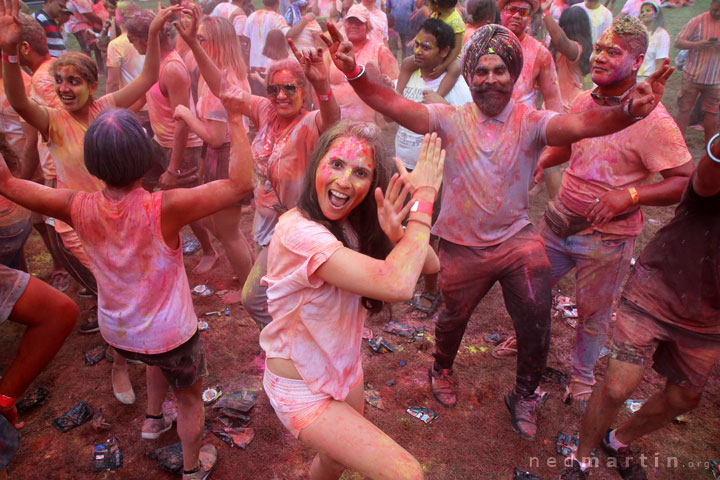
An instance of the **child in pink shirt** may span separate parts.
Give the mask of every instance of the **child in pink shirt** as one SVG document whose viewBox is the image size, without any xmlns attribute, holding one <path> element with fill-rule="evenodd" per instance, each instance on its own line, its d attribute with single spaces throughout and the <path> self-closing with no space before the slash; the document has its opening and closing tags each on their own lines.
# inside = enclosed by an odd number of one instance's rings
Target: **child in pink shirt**
<svg viewBox="0 0 720 480">
<path fill-rule="evenodd" d="M 203 422 L 202 377 L 207 375 L 204 354 L 197 330 L 197 323 L 183 262 L 179 231 L 184 225 L 212 214 L 235 203 L 252 191 L 252 158 L 241 117 L 234 102 L 237 92 L 224 89 L 223 98 L 228 115 L 233 150 L 228 179 L 219 180 L 194 188 L 149 193 L 142 188 L 141 179 L 151 165 L 152 149 L 145 132 L 131 111 L 118 109 L 102 112 L 88 129 L 84 140 L 84 157 L 87 170 L 106 184 L 101 191 L 91 192 L 49 188 L 30 182 L 12 178 L 4 163 L 0 164 L 0 193 L 27 208 L 57 218 L 74 227 L 82 241 L 98 284 L 98 315 L 101 334 L 123 357 L 142 361 L 148 365 L 148 409 L 142 432 L 142 438 L 155 439 L 172 427 L 172 420 L 163 417 L 161 405 L 169 384 L 174 389 L 179 404 L 178 431 L 183 447 L 185 480 L 206 478 L 217 457 L 214 447 L 207 445 L 200 448 Z"/>
<path fill-rule="evenodd" d="M 269 247 L 267 275 L 262 280 L 267 285 L 268 309 L 274 320 L 261 331 L 260 342 L 267 355 L 264 388 L 280 420 L 293 435 L 319 451 L 310 469 L 310 478 L 339 478 L 347 466 L 371 478 L 423 479 L 422 467 L 410 454 L 363 417 L 363 375 L 360 352 L 363 324 L 367 313 L 381 310 L 383 301 L 394 302 L 410 299 L 420 273 L 433 273 L 439 271 L 439 260 L 428 244 L 433 202 L 441 183 L 444 154 L 436 135 L 425 137 L 416 169 L 409 175 L 398 161 L 406 185 L 394 174 L 383 197 L 381 189 L 389 176 L 378 127 L 370 124 L 341 122 L 326 132 L 319 140 L 306 174 L 304 189 L 297 206 L 280 217 Z M 411 210 L 406 231 L 400 224 Z M 402 207 L 410 189 L 413 201 Z"/>
</svg>

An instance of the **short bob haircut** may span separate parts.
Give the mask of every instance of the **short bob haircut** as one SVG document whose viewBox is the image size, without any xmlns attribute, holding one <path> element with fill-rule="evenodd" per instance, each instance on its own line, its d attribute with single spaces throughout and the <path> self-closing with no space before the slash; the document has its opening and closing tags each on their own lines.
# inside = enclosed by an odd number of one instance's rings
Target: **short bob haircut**
<svg viewBox="0 0 720 480">
<path fill-rule="evenodd" d="M 384 259 L 392 249 L 391 243 L 380 227 L 377 216 L 377 205 L 374 192 L 379 185 L 384 191 L 388 184 L 391 174 L 391 168 L 381 136 L 381 130 L 373 123 L 341 121 L 326 131 L 319 139 L 306 172 L 303 191 L 298 202 L 298 208 L 305 217 L 318 223 L 329 229 L 331 233 L 347 247 L 351 248 L 356 247 L 358 252 L 377 259 Z M 351 137 L 368 143 L 373 150 L 374 171 L 370 188 L 365 198 L 348 214 L 348 223 L 357 236 L 357 245 L 353 245 L 344 235 L 342 227 L 337 223 L 326 218 L 320 207 L 315 183 L 317 170 L 322 160 L 327 154 L 335 141 L 345 137 Z M 363 296 L 362 305 L 372 313 L 378 313 L 382 308 L 383 302 Z"/>
<path fill-rule="evenodd" d="M 151 167 L 153 151 L 150 141 L 145 131 L 133 113 L 125 109 L 111 109 L 101 112 L 87 130 L 84 140 L 84 161 L 89 172 L 103 181 L 111 187 L 120 188 L 126 187 L 141 179 Z"/>
</svg>

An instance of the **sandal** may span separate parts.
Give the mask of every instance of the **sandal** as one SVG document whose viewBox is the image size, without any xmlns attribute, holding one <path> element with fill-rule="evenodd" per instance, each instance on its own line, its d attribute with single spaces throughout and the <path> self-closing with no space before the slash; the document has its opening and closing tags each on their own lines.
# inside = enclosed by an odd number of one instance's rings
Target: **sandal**
<svg viewBox="0 0 720 480">
<path fill-rule="evenodd" d="M 512 335 L 504 341 L 493 348 L 492 352 L 492 356 L 499 359 L 503 357 L 516 356 L 517 354 L 517 339 L 515 335 Z"/>
<path fill-rule="evenodd" d="M 586 406 L 589 399 L 592 393 L 592 388 L 595 384 L 595 380 L 591 383 L 578 379 L 571 379 L 569 383 L 565 388 L 565 393 L 563 397 L 563 403 L 570 405 L 574 401 L 579 402 L 580 406 Z"/>
<path fill-rule="evenodd" d="M 425 292 L 420 293 L 416 293 L 411 300 L 406 303 L 416 310 L 426 313 L 427 317 L 431 317 L 436 313 L 438 308 L 442 301 L 442 293 L 433 294 Z M 423 299 L 430 302 L 429 306 L 421 304 Z"/>
<path fill-rule="evenodd" d="M 52 273 L 50 279 L 50 283 L 52 287 L 61 292 L 65 292 L 69 288 L 70 284 L 69 273 L 63 270 L 59 270 Z"/>
</svg>

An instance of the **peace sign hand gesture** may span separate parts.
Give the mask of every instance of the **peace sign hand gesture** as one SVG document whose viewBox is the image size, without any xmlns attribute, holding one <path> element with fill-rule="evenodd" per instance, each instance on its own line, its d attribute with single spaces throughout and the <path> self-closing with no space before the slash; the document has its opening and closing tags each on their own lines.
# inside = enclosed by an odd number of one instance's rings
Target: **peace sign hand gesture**
<svg viewBox="0 0 720 480">
<path fill-rule="evenodd" d="M 324 33 L 321 38 L 328 48 L 331 58 L 338 69 L 347 75 L 355 70 L 356 63 L 353 51 L 352 43 L 343 39 L 341 34 L 334 23 L 328 22 L 327 26 L 330 39 Z"/>
<path fill-rule="evenodd" d="M 304 49 L 300 52 L 293 41 L 294 40 L 288 39 L 288 43 L 295 57 L 303 68 L 305 75 L 309 82 L 315 85 L 319 82 L 326 80 L 328 76 L 326 67 L 323 58 L 323 48 L 314 48 Z"/>
</svg>

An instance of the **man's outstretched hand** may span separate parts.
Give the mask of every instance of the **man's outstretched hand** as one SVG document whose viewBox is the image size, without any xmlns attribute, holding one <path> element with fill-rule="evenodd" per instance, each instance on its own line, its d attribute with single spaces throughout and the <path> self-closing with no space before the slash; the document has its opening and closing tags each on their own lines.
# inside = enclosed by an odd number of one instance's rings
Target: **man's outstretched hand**
<svg viewBox="0 0 720 480">
<path fill-rule="evenodd" d="M 670 60 L 666 58 L 664 64 L 649 77 L 647 81 L 641 82 L 635 88 L 632 107 L 630 111 L 631 115 L 638 117 L 644 117 L 650 114 L 655 107 L 660 103 L 665 89 L 665 83 L 674 71 L 674 67 L 669 67 Z"/>
<path fill-rule="evenodd" d="M 327 26 L 330 37 L 324 34 L 320 36 L 327 47 L 331 58 L 336 67 L 346 75 L 354 71 L 356 66 L 352 43 L 344 39 L 334 23 L 328 22 Z"/>
</svg>

